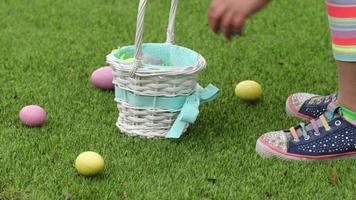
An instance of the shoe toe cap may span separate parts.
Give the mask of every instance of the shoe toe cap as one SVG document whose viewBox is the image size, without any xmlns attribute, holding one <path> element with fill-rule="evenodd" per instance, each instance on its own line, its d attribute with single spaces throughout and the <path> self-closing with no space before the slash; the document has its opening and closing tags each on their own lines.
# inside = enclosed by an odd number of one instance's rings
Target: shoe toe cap
<svg viewBox="0 0 356 200">
<path fill-rule="evenodd" d="M 309 99 L 318 95 L 306 93 L 295 93 L 288 97 L 288 98 L 287 102 L 290 108 L 291 106 L 293 110 L 298 111 L 299 111 L 303 104 Z"/>
<path fill-rule="evenodd" d="M 288 147 L 288 133 L 287 133 L 283 131 L 273 131 L 275 132 L 270 132 L 263 135 L 259 138 L 259 140 L 270 147 L 279 149 L 286 152 Z"/>
</svg>

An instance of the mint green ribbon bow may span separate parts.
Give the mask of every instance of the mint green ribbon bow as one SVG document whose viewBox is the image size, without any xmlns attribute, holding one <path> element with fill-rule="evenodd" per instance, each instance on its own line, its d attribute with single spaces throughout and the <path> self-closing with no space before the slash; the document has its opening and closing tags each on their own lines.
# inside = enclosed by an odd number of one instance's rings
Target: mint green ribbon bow
<svg viewBox="0 0 356 200">
<path fill-rule="evenodd" d="M 218 88 L 211 84 L 210 84 L 205 88 L 199 87 L 196 92 L 189 96 L 187 98 L 181 110 L 181 111 L 173 125 L 169 131 L 165 136 L 165 138 L 172 138 L 176 139 L 180 137 L 183 133 L 184 130 L 189 123 L 194 123 L 196 120 L 198 116 L 199 112 L 199 108 L 200 102 L 208 102 L 213 100 L 217 98 L 220 92 Z"/>
</svg>

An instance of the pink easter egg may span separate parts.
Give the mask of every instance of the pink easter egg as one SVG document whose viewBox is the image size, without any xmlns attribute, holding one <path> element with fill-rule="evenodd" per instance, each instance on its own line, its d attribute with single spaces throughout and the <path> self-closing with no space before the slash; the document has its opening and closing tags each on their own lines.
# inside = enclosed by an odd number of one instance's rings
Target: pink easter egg
<svg viewBox="0 0 356 200">
<path fill-rule="evenodd" d="M 107 67 L 102 67 L 97 69 L 92 73 L 91 80 L 92 84 L 98 88 L 103 89 L 112 89 L 114 88 L 113 81 L 113 73 L 111 67 L 105 66 Z"/>
<path fill-rule="evenodd" d="M 30 105 L 23 107 L 19 113 L 19 117 L 23 124 L 30 127 L 37 127 L 42 126 L 45 122 L 47 118 L 47 115 L 44 109 L 39 106 L 35 105 Z"/>
</svg>

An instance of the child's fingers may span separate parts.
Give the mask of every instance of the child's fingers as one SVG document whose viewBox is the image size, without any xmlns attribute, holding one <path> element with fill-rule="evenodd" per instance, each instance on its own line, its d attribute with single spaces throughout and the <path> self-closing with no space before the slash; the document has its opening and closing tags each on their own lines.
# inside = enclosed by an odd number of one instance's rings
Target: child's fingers
<svg viewBox="0 0 356 200">
<path fill-rule="evenodd" d="M 232 29 L 233 25 L 232 21 L 234 16 L 234 13 L 230 11 L 230 12 L 225 13 L 222 19 L 222 23 L 223 29 L 224 34 L 227 39 L 230 40 L 232 39 Z"/>
<path fill-rule="evenodd" d="M 221 19 L 223 14 L 226 9 L 226 8 L 225 4 L 214 4 L 209 8 L 208 15 L 208 22 L 214 32 L 217 33 L 219 32 L 220 28 Z"/>
<path fill-rule="evenodd" d="M 232 27 L 233 25 L 233 29 L 238 35 L 242 35 L 243 33 L 244 26 L 245 22 L 245 18 L 239 16 L 235 16 L 237 17 L 234 17 Z"/>
</svg>

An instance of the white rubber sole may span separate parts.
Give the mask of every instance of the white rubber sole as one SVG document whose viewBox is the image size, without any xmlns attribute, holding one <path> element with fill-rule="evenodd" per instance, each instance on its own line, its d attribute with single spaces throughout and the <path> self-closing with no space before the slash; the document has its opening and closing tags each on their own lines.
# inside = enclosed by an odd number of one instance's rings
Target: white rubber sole
<svg viewBox="0 0 356 200">
<path fill-rule="evenodd" d="M 284 160 L 293 161 L 308 161 L 308 159 L 304 158 L 293 157 L 282 154 L 271 149 L 260 141 L 261 140 L 257 140 L 256 145 L 256 150 L 257 154 L 261 156 L 262 158 L 266 159 L 275 157 L 276 158 Z"/>
</svg>

